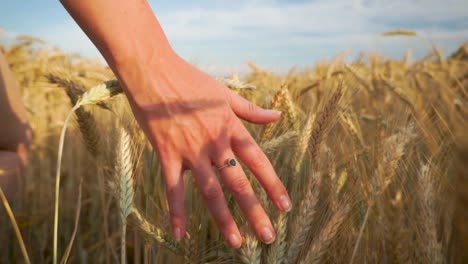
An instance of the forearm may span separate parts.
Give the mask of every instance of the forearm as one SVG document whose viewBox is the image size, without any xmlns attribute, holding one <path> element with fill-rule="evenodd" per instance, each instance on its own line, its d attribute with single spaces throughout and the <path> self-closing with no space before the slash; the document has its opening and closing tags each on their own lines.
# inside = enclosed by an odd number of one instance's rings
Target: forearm
<svg viewBox="0 0 468 264">
<path fill-rule="evenodd" d="M 0 151 L 9 151 L 16 152 L 22 158 L 22 162 L 26 164 L 27 158 L 27 154 L 28 148 L 31 142 L 32 132 L 28 122 L 25 107 L 21 99 L 20 88 L 3 54 L 0 51 L 0 123 L 1 127 L 0 132 Z"/>
<path fill-rule="evenodd" d="M 61 0 L 63 5 L 95 45 L 101 53 L 119 79 L 125 83 L 130 82 L 129 79 L 137 79 L 148 67 L 157 68 L 164 64 L 166 60 L 174 58 L 174 53 L 160 25 L 146 0 Z M 138 87 L 125 87 L 134 96 L 139 93 L 145 93 Z"/>
</svg>

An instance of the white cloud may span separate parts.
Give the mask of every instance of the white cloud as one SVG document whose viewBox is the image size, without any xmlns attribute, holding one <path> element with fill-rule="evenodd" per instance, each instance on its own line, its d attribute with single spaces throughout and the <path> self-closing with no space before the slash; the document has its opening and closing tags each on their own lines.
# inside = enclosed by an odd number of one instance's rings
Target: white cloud
<svg viewBox="0 0 468 264">
<path fill-rule="evenodd" d="M 249 0 L 229 1 L 201 0 L 188 3 L 175 1 L 171 2 L 155 1 L 152 5 L 163 27 L 175 49 L 185 57 L 196 62 L 199 66 L 212 73 L 241 72 L 249 69 L 245 65 L 245 61 L 252 60 L 265 67 L 286 69 L 295 64 L 311 64 L 319 58 L 330 58 L 346 48 L 351 48 L 350 56 L 361 51 L 376 51 L 394 56 L 398 56 L 411 46 L 416 55 L 425 53 L 431 46 L 432 42 L 439 43 L 447 52 L 468 39 L 468 30 L 463 29 L 463 25 L 468 26 L 468 17 L 468 2 L 463 0 L 392 0 L 337 0 L 291 1 L 269 0 Z M 101 57 L 91 42 L 76 24 L 71 21 L 55 25 L 32 33 L 67 51 L 79 52 L 88 56 Z M 394 27 L 415 28 L 422 38 L 386 38 L 379 36 L 382 32 L 395 29 Z M 450 23 L 455 23 L 458 27 L 451 27 Z"/>
<path fill-rule="evenodd" d="M 318 49 L 320 56 L 333 56 L 338 51 L 349 47 L 356 53 L 360 51 L 373 50 L 393 55 L 410 47 L 420 56 L 431 47 L 432 42 L 439 43 L 448 50 L 468 39 L 468 31 L 449 27 L 450 23 L 459 23 L 467 18 L 468 2 L 459 0 L 438 1 L 434 0 L 418 1 L 419 0 L 407 1 L 397 0 L 393 1 L 341 0 L 330 1 L 324 0 L 289 3 L 283 1 L 241 1 L 237 7 L 209 9 L 195 8 L 183 9 L 168 13 L 158 12 L 162 25 L 174 46 L 184 54 L 190 54 L 197 51 L 212 54 L 205 57 L 205 63 L 218 63 L 224 58 L 233 56 L 224 54 L 232 50 L 238 51 L 238 46 L 246 46 L 232 61 L 226 63 L 243 63 L 239 60 L 253 57 L 262 60 L 267 52 L 277 52 L 285 54 L 304 53 L 303 56 L 318 57 L 308 53 Z M 384 38 L 379 35 L 386 31 L 396 29 L 396 27 L 415 28 L 422 37 L 413 39 L 401 38 Z M 283 61 L 275 62 L 289 65 L 304 63 L 283 57 Z"/>
<path fill-rule="evenodd" d="M 159 18 L 170 38 L 184 40 L 190 39 L 237 38 L 268 34 L 277 36 L 304 33 L 326 34 L 361 33 L 377 32 L 381 30 L 386 30 L 386 26 L 381 24 L 382 21 L 397 19 L 401 22 L 408 21 L 424 21 L 425 24 L 430 25 L 441 20 L 468 18 L 467 12 L 468 4 L 460 0 L 437 1 L 433 0 L 419 1 L 388 1 L 340 0 L 331 1 L 325 0 L 316 0 L 318 1 L 284 4 L 279 4 L 274 1 L 245 1 L 236 8 L 216 9 L 208 9 L 196 8 L 176 11 L 169 13 L 160 13 Z"/>
</svg>

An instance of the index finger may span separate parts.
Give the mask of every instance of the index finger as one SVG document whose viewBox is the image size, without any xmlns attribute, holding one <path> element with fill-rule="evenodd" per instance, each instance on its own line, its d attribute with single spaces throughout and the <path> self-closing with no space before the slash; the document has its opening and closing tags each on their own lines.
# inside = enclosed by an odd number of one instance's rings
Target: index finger
<svg viewBox="0 0 468 264">
<path fill-rule="evenodd" d="M 234 134 L 231 140 L 231 146 L 234 151 L 256 177 L 270 198 L 279 209 L 286 212 L 290 210 L 292 205 L 289 196 L 285 187 L 277 175 L 272 165 L 267 157 L 241 122 L 239 121 L 237 129 L 238 132 Z"/>
</svg>

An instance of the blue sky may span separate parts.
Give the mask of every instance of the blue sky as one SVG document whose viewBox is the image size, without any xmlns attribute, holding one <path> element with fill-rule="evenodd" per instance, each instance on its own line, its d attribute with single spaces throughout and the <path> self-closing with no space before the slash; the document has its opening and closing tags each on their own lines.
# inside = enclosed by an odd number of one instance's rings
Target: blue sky
<svg viewBox="0 0 468 264">
<path fill-rule="evenodd" d="M 248 70 L 246 62 L 251 61 L 263 68 L 275 71 L 285 71 L 291 67 L 312 65 L 319 60 L 326 59 L 330 60 L 345 49 L 349 49 L 348 60 L 354 59 L 361 51 L 369 53 L 376 52 L 395 58 L 401 58 L 409 47 L 413 50 L 414 57 L 424 56 L 433 44 L 437 44 L 445 54 L 449 54 L 464 42 L 468 42 L 468 1 L 464 0 L 314 0 L 240 0 L 236 1 L 218 0 L 165 1 L 161 0 L 149 0 L 175 50 L 186 59 L 215 75 L 244 72 Z M 77 52 L 90 57 L 100 57 L 99 53 L 57 0 L 4 1 L 0 6 L 0 26 L 7 32 L 3 34 L 2 39 L 11 39 L 17 34 L 28 34 L 37 36 L 66 51 Z M 416 30 L 421 36 L 416 38 L 400 37 L 382 37 L 380 33 L 401 28 Z"/>
</svg>

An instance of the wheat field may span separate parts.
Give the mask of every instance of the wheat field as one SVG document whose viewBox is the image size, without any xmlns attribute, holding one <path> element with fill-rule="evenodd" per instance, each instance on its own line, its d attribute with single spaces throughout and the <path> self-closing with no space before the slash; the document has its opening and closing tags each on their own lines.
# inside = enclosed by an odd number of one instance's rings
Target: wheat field
<svg viewBox="0 0 468 264">
<path fill-rule="evenodd" d="M 281 110 L 284 114 L 278 123 L 261 126 L 244 123 L 270 159 L 293 199 L 293 211 L 279 214 L 252 175 L 246 170 L 260 200 L 269 213 L 277 231 L 276 241 L 268 246 L 256 239 L 230 194 L 225 194 L 232 212 L 244 236 L 244 245 L 236 251 L 225 245 L 188 172 L 186 178 L 187 236 L 181 243 L 172 240 L 162 173 L 158 158 L 138 127 L 117 81 L 108 67 L 76 54 L 68 54 L 47 47 L 40 39 L 21 35 L 14 44 L 0 46 L 20 85 L 34 135 L 27 166 L 21 179 L 17 199 L 11 204 L 17 223 L 9 219 L 4 209 L 0 208 L 0 263 L 25 263 L 14 225 L 18 225 L 31 263 L 51 263 L 56 247 L 58 260 L 64 263 L 407 263 L 468 263 L 468 162 L 467 113 L 468 61 L 467 44 L 450 56 L 445 56 L 436 48 L 422 59 L 412 59 L 410 50 L 400 61 L 373 54 L 363 55 L 351 63 L 343 62 L 344 53 L 329 61 L 323 61 L 304 69 L 292 69 L 286 74 L 275 74 L 250 64 L 251 71 L 239 80 L 236 76 L 220 80 L 238 93 L 261 106 Z M 61 168 L 56 170 L 61 131 L 68 113 L 72 113 L 64 139 Z M 54 242 L 54 219 L 56 174 L 60 175 L 57 238 Z"/>
</svg>

